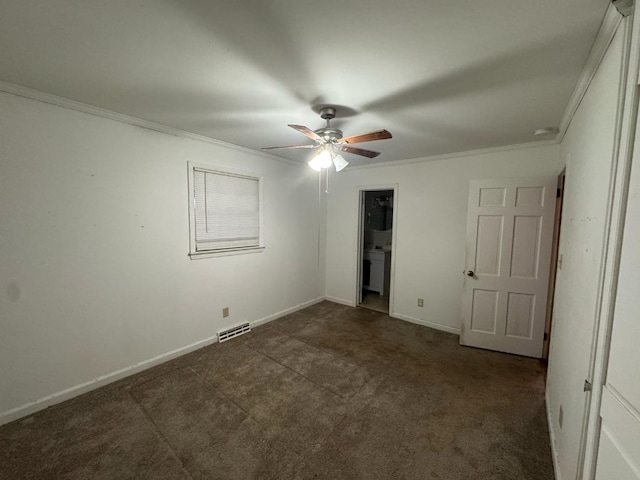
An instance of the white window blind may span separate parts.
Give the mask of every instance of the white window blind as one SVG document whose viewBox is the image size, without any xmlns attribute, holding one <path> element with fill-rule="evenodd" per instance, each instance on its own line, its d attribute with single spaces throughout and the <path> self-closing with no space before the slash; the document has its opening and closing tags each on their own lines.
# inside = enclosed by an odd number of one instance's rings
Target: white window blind
<svg viewBox="0 0 640 480">
<path fill-rule="evenodd" d="M 260 243 L 260 192 L 259 178 L 238 175 L 193 168 L 195 236 L 195 246 L 196 252 L 201 252 L 258 247 Z"/>
</svg>

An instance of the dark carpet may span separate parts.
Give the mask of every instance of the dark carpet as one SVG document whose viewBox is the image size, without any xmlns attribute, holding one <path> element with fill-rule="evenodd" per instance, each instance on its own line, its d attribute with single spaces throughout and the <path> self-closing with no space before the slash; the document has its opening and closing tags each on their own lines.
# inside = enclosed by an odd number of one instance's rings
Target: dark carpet
<svg viewBox="0 0 640 480">
<path fill-rule="evenodd" d="M 536 360 L 459 346 L 457 336 L 391 318 L 379 312 L 323 302 L 255 329 L 252 333 L 221 344 L 215 344 L 12 423 L 0 428 L 0 479 L 477 479 L 487 480 L 554 479 L 544 407 L 544 370 Z"/>
</svg>

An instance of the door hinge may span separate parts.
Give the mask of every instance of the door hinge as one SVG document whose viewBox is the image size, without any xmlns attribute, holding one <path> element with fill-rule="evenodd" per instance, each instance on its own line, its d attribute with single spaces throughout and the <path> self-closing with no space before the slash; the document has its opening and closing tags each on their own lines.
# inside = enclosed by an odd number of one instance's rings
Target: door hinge
<svg viewBox="0 0 640 480">
<path fill-rule="evenodd" d="M 543 338 L 544 341 L 548 340 L 548 333 L 545 332 Z"/>
<path fill-rule="evenodd" d="M 583 389 L 584 392 L 588 392 L 592 391 L 592 383 L 585 379 Z"/>
<path fill-rule="evenodd" d="M 557 188 L 556 197 L 559 198 L 561 197 L 561 194 L 562 192 L 560 188 Z"/>
</svg>

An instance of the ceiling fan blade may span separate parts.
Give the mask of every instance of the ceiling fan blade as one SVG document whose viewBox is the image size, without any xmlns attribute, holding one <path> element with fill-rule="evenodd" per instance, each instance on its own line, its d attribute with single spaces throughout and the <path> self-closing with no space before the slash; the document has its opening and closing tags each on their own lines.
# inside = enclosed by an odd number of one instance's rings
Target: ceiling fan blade
<svg viewBox="0 0 640 480">
<path fill-rule="evenodd" d="M 317 148 L 318 146 L 319 145 L 310 144 L 308 145 L 297 145 L 283 146 L 265 147 L 260 148 L 264 150 L 277 149 L 306 149 Z"/>
<path fill-rule="evenodd" d="M 379 152 L 348 146 L 346 145 L 338 145 L 338 150 L 342 151 L 370 158 L 374 158 L 381 154 Z"/>
<path fill-rule="evenodd" d="M 374 132 L 347 137 L 337 140 L 337 143 L 345 144 L 349 144 L 362 143 L 371 141 L 387 139 L 392 138 L 391 133 L 386 130 L 382 130 Z"/>
<path fill-rule="evenodd" d="M 306 136 L 316 141 L 320 142 L 324 142 L 324 139 L 318 135 L 312 130 L 305 126 L 297 125 L 290 125 L 292 124 L 288 125 L 288 126 L 296 130 Z"/>
</svg>

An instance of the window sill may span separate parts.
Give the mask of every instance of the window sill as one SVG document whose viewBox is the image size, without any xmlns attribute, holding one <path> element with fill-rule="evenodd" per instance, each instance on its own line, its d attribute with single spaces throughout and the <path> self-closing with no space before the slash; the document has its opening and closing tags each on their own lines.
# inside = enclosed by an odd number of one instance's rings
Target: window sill
<svg viewBox="0 0 640 480">
<path fill-rule="evenodd" d="M 255 253 L 261 253 L 265 248 L 263 245 L 258 247 L 237 248 L 231 249 L 226 249 L 211 251 L 205 251 L 201 252 L 189 253 L 189 256 L 191 260 L 203 259 L 207 258 L 227 256 L 248 254 Z"/>
</svg>

